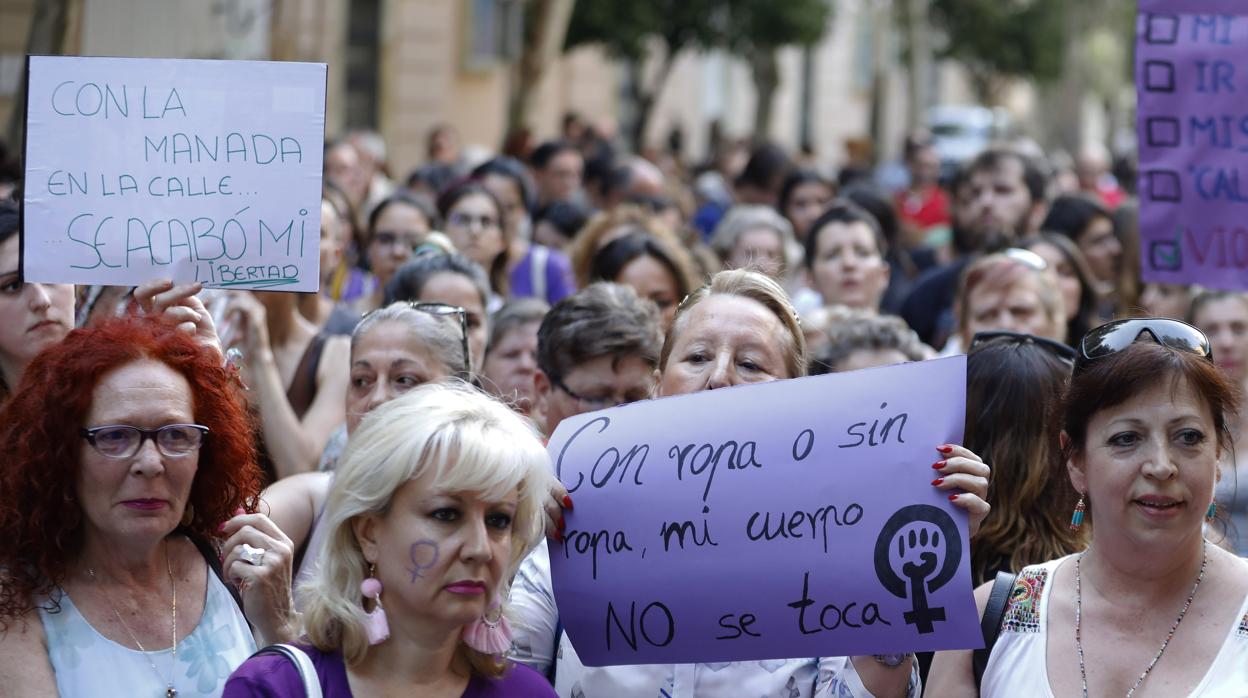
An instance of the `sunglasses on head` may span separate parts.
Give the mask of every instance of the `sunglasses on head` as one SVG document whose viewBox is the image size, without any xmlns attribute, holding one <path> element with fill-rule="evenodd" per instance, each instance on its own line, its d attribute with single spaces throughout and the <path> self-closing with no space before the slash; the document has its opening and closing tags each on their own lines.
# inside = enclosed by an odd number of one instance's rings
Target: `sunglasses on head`
<svg viewBox="0 0 1248 698">
<path fill-rule="evenodd" d="M 1213 362 L 1212 350 L 1207 336 L 1199 329 L 1182 321 L 1166 318 L 1139 318 L 1112 321 L 1089 331 L 1081 341 L 1079 354 L 1075 362 L 1075 373 L 1083 370 L 1092 362 L 1123 350 L 1143 337 L 1168 348 L 1191 353 Z"/>
<path fill-rule="evenodd" d="M 1001 330 L 978 332 L 973 337 L 968 351 L 980 345 L 995 341 L 1002 343 L 1019 344 L 1033 344 L 1047 351 L 1062 361 L 1073 365 L 1078 355 L 1074 349 L 1064 343 L 1047 338 L 1034 335 Z"/>
</svg>

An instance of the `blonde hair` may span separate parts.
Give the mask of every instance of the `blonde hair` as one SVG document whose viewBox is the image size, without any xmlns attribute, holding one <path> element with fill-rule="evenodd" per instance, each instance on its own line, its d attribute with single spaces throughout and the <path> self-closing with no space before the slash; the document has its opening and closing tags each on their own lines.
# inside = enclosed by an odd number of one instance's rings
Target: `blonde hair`
<svg viewBox="0 0 1248 698">
<path fill-rule="evenodd" d="M 507 562 L 499 600 L 505 604 L 509 582 L 524 557 L 541 538 L 544 518 L 542 502 L 548 495 L 552 477 L 549 459 L 533 426 L 494 399 L 461 382 L 423 385 L 373 410 L 365 417 L 349 442 L 338 469 L 322 515 L 327 534 L 319 550 L 311 552 L 321 563 L 314 577 L 299 589 L 304 601 L 304 623 L 310 643 L 325 652 L 340 650 L 348 665 L 358 664 L 369 650 L 360 585 L 370 570 L 352 526 L 354 519 L 367 514 L 386 515 L 396 490 L 410 480 L 429 477 L 439 489 L 474 492 L 485 498 L 502 498 L 518 492 L 518 501 L 511 528 L 511 557 Z M 456 652 L 477 672 L 489 676 L 500 676 L 507 665 L 494 657 L 479 653 L 461 642 Z"/>
<path fill-rule="evenodd" d="M 685 298 L 678 307 L 670 329 L 667 334 L 660 354 L 659 367 L 660 373 L 665 369 L 676 338 L 683 329 L 683 319 L 691 308 L 712 295 L 727 295 L 740 296 L 751 299 L 761 304 L 777 317 L 787 332 L 789 341 L 785 354 L 785 363 L 789 378 L 806 376 L 808 371 L 806 342 L 797 313 L 785 291 L 775 280 L 757 271 L 741 269 L 720 271 L 712 276 L 710 282 Z"/>
<path fill-rule="evenodd" d="M 610 211 L 596 214 L 574 237 L 568 248 L 568 255 L 578 288 L 584 288 L 593 282 L 592 275 L 593 261 L 599 251 L 612 240 L 631 233 L 645 233 L 661 241 L 671 253 L 679 267 L 686 270 L 694 270 L 694 265 L 679 238 L 653 215 L 636 204 L 623 204 Z"/>
</svg>

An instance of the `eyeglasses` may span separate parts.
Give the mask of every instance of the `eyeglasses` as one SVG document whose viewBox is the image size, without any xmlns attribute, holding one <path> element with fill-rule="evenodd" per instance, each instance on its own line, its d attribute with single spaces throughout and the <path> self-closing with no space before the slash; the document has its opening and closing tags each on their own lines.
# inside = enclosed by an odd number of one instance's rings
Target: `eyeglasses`
<svg viewBox="0 0 1248 698">
<path fill-rule="evenodd" d="M 470 214 L 459 212 L 452 212 L 447 219 L 450 224 L 468 229 L 472 229 L 475 223 L 481 229 L 485 229 L 498 226 L 499 224 L 498 220 L 492 216 L 486 215 L 474 216 Z"/>
<path fill-rule="evenodd" d="M 1140 318 L 1118 320 L 1107 323 L 1088 332 L 1081 341 L 1080 354 L 1075 361 L 1075 373 L 1081 372 L 1091 362 L 1123 350 L 1146 335 L 1154 342 L 1166 347 L 1195 354 L 1209 361 L 1213 361 L 1212 350 L 1207 336 L 1199 329 L 1184 322 L 1167 318 Z"/>
<path fill-rule="evenodd" d="M 170 424 L 154 430 L 147 430 L 127 425 L 109 425 L 81 430 L 80 435 L 101 455 L 111 458 L 130 458 L 137 454 L 146 440 L 150 438 L 155 443 L 159 453 L 172 458 L 187 456 L 201 447 L 203 440 L 209 432 L 208 428 L 201 425 L 191 424 Z"/>
<path fill-rule="evenodd" d="M 373 242 L 380 246 L 387 247 L 394 247 L 401 244 L 404 247 L 414 249 L 420 246 L 424 242 L 425 236 L 418 234 L 406 235 L 400 232 L 388 231 L 377 231 L 373 237 Z"/>
<path fill-rule="evenodd" d="M 637 401 L 626 396 L 618 396 L 614 394 L 608 394 L 602 397 L 593 398 L 580 395 L 568 387 L 561 378 L 552 377 L 551 381 L 553 385 L 575 400 L 583 407 L 590 411 L 594 411 Z"/>
<path fill-rule="evenodd" d="M 1064 343 L 1047 338 L 1029 334 L 1006 331 L 985 331 L 976 333 L 973 337 L 968 351 L 973 349 L 980 345 L 999 340 L 1001 343 L 1020 344 L 1033 344 L 1047 351 L 1059 359 L 1069 364 L 1073 365 L 1079 355 L 1073 348 Z"/>
<path fill-rule="evenodd" d="M 461 349 L 465 374 L 471 374 L 472 370 L 471 358 L 467 332 L 468 332 L 467 311 L 461 307 L 443 303 L 431 302 L 407 302 L 408 306 L 419 311 L 442 317 L 457 316 L 461 332 Z"/>
</svg>

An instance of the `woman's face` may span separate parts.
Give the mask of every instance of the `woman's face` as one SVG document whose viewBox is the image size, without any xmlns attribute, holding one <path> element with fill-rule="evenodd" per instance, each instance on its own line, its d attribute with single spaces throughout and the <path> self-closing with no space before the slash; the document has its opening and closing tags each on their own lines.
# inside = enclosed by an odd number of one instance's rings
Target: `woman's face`
<svg viewBox="0 0 1248 698">
<path fill-rule="evenodd" d="M 348 434 L 353 433 L 363 417 L 377 407 L 423 384 L 444 379 L 451 375 L 451 369 L 439 360 L 429 348 L 412 329 L 399 322 L 382 322 L 357 339 L 351 358 L 350 377 L 346 400 L 346 423 Z"/>
<path fill-rule="evenodd" d="M 1243 385 L 1248 375 L 1248 314 L 1248 297 L 1231 296 L 1205 302 L 1194 317 L 1195 323 L 1208 336 L 1215 361 L 1236 384 Z"/>
<path fill-rule="evenodd" d="M 536 357 L 538 342 L 537 334 L 540 326 L 540 320 L 521 325 L 507 332 L 485 358 L 483 369 L 484 384 L 490 392 L 504 400 L 515 405 L 518 410 L 525 414 L 530 412 L 534 403 L 535 391 L 534 375 L 537 367 Z"/>
<path fill-rule="evenodd" d="M 1149 316 L 1182 319 L 1186 317 L 1190 308 L 1191 296 L 1189 287 L 1181 284 L 1151 283 L 1146 283 L 1141 293 L 1140 302 Z"/>
<path fill-rule="evenodd" d="M 481 183 L 494 195 L 502 209 L 502 227 L 508 240 L 514 240 L 521 232 L 528 214 L 521 190 L 516 182 L 508 177 L 494 174 L 486 176 Z"/>
<path fill-rule="evenodd" d="M 76 487 L 88 535 L 105 541 L 157 543 L 178 526 L 189 497 L 198 464 L 198 450 L 181 457 L 169 457 L 159 451 L 153 438 L 144 440 L 138 452 L 130 458 L 115 458 L 102 455 L 83 437 L 79 448 L 80 459 Z M 105 374 L 95 386 L 83 428 L 89 429 L 102 426 L 125 425 L 152 430 L 168 425 L 195 423 L 190 385 L 184 376 L 161 362 L 145 359 L 121 366 Z"/>
<path fill-rule="evenodd" d="M 1075 241 L 1086 259 L 1093 274 L 1099 281 L 1109 284 L 1116 283 L 1122 254 L 1122 245 L 1115 235 L 1111 219 L 1097 215 Z"/>
<path fill-rule="evenodd" d="M 458 251 L 474 261 L 488 271 L 492 268 L 494 261 L 505 249 L 505 242 L 499 213 L 491 199 L 483 194 L 477 193 L 465 195 L 454 204 L 448 212 L 445 224 L 445 231 Z"/>
<path fill-rule="evenodd" d="M 476 493 L 444 491 L 428 476 L 406 482 L 397 489 L 385 515 L 367 514 L 352 522 L 366 560 L 375 565 L 375 575 L 383 587 L 382 600 L 388 615 L 451 630 L 480 618 L 498 600 L 498 592 L 511 559 L 512 523 L 519 502 L 516 495 L 497 501 L 484 499 Z"/>
<path fill-rule="evenodd" d="M 785 363 L 788 331 L 777 317 L 761 303 L 743 296 L 714 294 L 688 309 L 679 326 L 672 329 L 679 333 L 674 337 L 667 363 L 659 378 L 658 394 L 662 396 L 678 395 L 748 383 L 757 383 L 792 377 Z"/>
<path fill-rule="evenodd" d="M 1041 241 L 1032 245 L 1029 249 L 1044 259 L 1049 269 L 1055 271 L 1064 305 L 1067 323 L 1072 320 L 1079 314 L 1082 285 L 1076 271 L 1064 254 L 1058 247 L 1047 242 Z"/>
<path fill-rule="evenodd" d="M 44 348 L 63 339 L 74 326 L 74 286 L 31 283 L 21 283 L 19 275 L 19 236 L 15 235 L 0 245 L 0 371 L 12 389 L 27 364 Z"/>
<path fill-rule="evenodd" d="M 479 373 L 484 360 L 484 352 L 488 335 L 487 314 L 477 287 L 465 276 L 452 272 L 441 272 L 430 277 L 421 290 L 417 302 L 429 302 L 442 303 L 460 307 L 466 311 L 469 343 L 473 373 Z"/>
<path fill-rule="evenodd" d="M 345 253 L 347 243 L 344 222 L 338 215 L 332 204 L 323 200 L 321 204 L 321 230 L 319 251 L 320 261 L 320 276 L 322 285 L 327 284 L 337 269 Z"/>
<path fill-rule="evenodd" d="M 832 199 L 832 190 L 826 185 L 819 182 L 810 182 L 800 185 L 795 188 L 783 213 L 793 226 L 796 235 L 799 241 L 804 241 L 810 227 L 824 211 L 827 205 Z"/>
<path fill-rule="evenodd" d="M 668 268 L 658 260 L 652 257 L 643 255 L 625 264 L 614 281 L 632 287 L 640 297 L 652 300 L 659 307 L 664 332 L 670 327 L 679 300 L 679 286 L 676 279 Z"/>
<path fill-rule="evenodd" d="M 423 242 L 430 229 L 430 222 L 419 209 L 401 202 L 389 204 L 378 216 L 373 234 L 368 247 L 367 256 L 371 271 L 379 280 L 383 286 L 391 279 L 399 267 L 411 258 L 412 251 Z"/>
<path fill-rule="evenodd" d="M 1034 274 L 1028 273 L 1013 283 L 1001 288 L 989 288 L 982 285 L 976 286 L 963 301 L 968 304 L 967 327 L 963 328 L 963 348 L 969 347 L 971 338 L 978 332 L 1000 330 L 1031 334 L 1064 342 L 1065 332 L 1045 310 L 1038 283 Z"/>
<path fill-rule="evenodd" d="M 755 228 L 743 232 L 738 238 L 729 258 L 726 262 L 729 268 L 739 269 L 750 268 L 757 270 L 775 279 L 779 278 L 783 275 L 785 263 L 783 240 L 780 234 L 769 228 Z"/>
<path fill-rule="evenodd" d="M 814 232 L 818 237 L 810 273 L 814 289 L 821 294 L 825 305 L 840 305 L 872 311 L 878 310 L 880 300 L 887 287 L 890 273 L 889 266 L 881 257 L 874 233 L 865 223 L 829 223 Z"/>
<path fill-rule="evenodd" d="M 1099 411 L 1090 419 L 1083 451 L 1068 462 L 1074 487 L 1087 495 L 1096 523 L 1097 534 L 1124 535 L 1140 543 L 1177 543 L 1179 537 L 1200 537 L 1203 518 L 1214 493 L 1219 452 L 1213 415 L 1206 401 L 1184 380 L 1152 380 L 1151 387 L 1118 406 Z"/>
</svg>

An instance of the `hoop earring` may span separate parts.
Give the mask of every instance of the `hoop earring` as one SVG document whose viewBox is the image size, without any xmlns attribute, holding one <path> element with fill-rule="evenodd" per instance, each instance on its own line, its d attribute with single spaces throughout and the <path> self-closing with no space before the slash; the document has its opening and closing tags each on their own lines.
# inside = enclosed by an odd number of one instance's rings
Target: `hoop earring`
<svg viewBox="0 0 1248 698">
<path fill-rule="evenodd" d="M 362 595 L 373 600 L 375 605 L 374 610 L 366 613 L 365 631 L 370 646 L 379 644 L 389 638 L 390 634 L 386 615 L 380 599 L 382 588 L 380 581 L 375 578 L 375 565 L 370 563 L 369 577 L 362 581 L 360 587 Z"/>
<path fill-rule="evenodd" d="M 1084 520 L 1084 513 L 1086 509 L 1085 502 L 1085 496 L 1081 493 L 1073 513 L 1070 525 L 1070 532 L 1078 531 L 1082 525 Z"/>
</svg>

